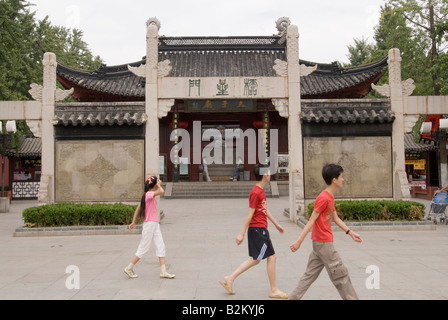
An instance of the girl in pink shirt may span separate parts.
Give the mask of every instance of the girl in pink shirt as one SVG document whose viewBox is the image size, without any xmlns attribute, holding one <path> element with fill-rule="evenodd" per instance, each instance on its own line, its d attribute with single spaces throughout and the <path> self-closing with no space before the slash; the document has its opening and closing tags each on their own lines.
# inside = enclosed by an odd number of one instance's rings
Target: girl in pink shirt
<svg viewBox="0 0 448 320">
<path fill-rule="evenodd" d="M 145 192 L 140 203 L 137 207 L 132 222 L 129 226 L 130 231 L 134 229 L 137 216 L 144 217 L 144 220 L 142 232 L 142 237 L 136 253 L 130 264 L 123 271 L 131 278 L 135 278 L 138 276 L 133 271 L 134 266 L 150 248 L 152 242 L 155 244 L 156 254 L 159 258 L 159 262 L 161 267 L 160 277 L 172 279 L 176 276 L 167 272 L 165 265 L 165 246 L 160 228 L 156 199 L 157 196 L 163 194 L 164 190 L 161 185 L 161 180 L 154 176 L 150 176 L 145 183 Z"/>
</svg>

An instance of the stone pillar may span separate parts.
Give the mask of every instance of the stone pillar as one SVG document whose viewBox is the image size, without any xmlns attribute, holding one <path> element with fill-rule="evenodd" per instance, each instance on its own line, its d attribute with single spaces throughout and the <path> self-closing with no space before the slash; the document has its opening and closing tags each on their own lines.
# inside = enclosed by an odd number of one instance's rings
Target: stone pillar
<svg viewBox="0 0 448 320">
<path fill-rule="evenodd" d="M 44 53 L 43 64 L 43 73 L 42 108 L 42 153 L 41 151 L 42 171 L 38 199 L 40 204 L 49 204 L 54 202 L 54 177 L 55 167 L 54 154 L 55 150 L 54 139 L 54 127 L 52 123 L 55 111 L 56 73 L 57 63 L 55 53 Z"/>
<path fill-rule="evenodd" d="M 159 130 L 158 107 L 157 69 L 158 63 L 158 26 L 152 23 L 148 23 L 146 36 L 147 46 L 146 63 L 145 72 L 146 76 L 145 91 L 145 112 L 147 116 L 147 121 L 145 127 L 145 178 L 149 176 L 159 176 Z"/>
<path fill-rule="evenodd" d="M 395 115 L 395 120 L 393 124 L 392 135 L 393 165 L 393 194 L 394 200 L 406 199 L 410 199 L 410 195 L 409 186 L 406 174 L 405 165 L 404 126 L 404 101 L 403 97 L 404 87 L 401 77 L 401 58 L 399 49 L 391 49 L 389 52 L 388 65 L 389 63 L 389 82 L 390 90 L 391 108 Z"/>
<path fill-rule="evenodd" d="M 287 29 L 287 51 L 288 73 L 288 85 L 289 99 L 288 103 L 289 107 L 288 122 L 289 163 L 289 201 L 290 219 L 296 223 L 299 216 L 304 214 L 304 195 L 303 172 L 302 131 L 300 118 L 301 108 L 300 72 L 299 53 L 299 36 L 298 27 L 294 25 L 290 25 Z"/>
</svg>

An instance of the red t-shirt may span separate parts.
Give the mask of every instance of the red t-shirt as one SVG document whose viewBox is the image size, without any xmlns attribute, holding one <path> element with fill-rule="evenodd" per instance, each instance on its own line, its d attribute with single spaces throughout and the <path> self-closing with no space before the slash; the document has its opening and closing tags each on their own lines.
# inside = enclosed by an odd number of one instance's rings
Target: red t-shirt
<svg viewBox="0 0 448 320">
<path fill-rule="evenodd" d="M 255 208 L 254 214 L 248 227 L 256 227 L 267 228 L 267 214 L 266 197 L 264 189 L 260 188 L 259 186 L 255 185 L 252 190 L 249 197 L 249 208 Z"/>
<path fill-rule="evenodd" d="M 333 235 L 331 229 L 331 225 L 333 221 L 333 214 L 335 210 L 334 200 L 334 196 L 328 192 L 324 190 L 315 200 L 314 209 L 319 215 L 315 222 L 313 226 L 311 238 L 312 240 L 320 242 L 333 242 Z"/>
</svg>

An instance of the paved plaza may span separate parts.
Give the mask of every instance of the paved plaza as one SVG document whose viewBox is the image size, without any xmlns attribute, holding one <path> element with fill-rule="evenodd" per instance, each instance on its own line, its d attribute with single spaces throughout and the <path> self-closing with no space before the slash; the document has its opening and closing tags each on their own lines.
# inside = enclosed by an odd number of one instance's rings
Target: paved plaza
<svg viewBox="0 0 448 320">
<path fill-rule="evenodd" d="M 21 213 L 25 207 L 37 205 L 37 201 L 13 201 L 10 212 L 0 214 L 0 299 L 22 299 L 29 300 L 42 299 L 79 300 L 112 299 L 127 300 L 146 299 L 167 300 L 268 300 L 269 287 L 265 261 L 240 276 L 234 284 L 235 295 L 229 295 L 218 282 L 247 258 L 247 239 L 239 247 L 235 243 L 235 238 L 240 231 L 247 213 L 248 199 L 167 200 L 163 198 L 158 205 L 166 212 L 161 227 L 167 249 L 167 270 L 177 275 L 174 280 L 160 279 L 158 261 L 152 248 L 134 268 L 139 278 L 129 279 L 122 270 L 131 260 L 141 239 L 139 234 L 62 236 L 13 237 L 15 229 L 22 226 Z M 335 232 L 335 245 L 348 269 L 355 289 L 362 300 L 448 299 L 448 226 L 438 224 L 435 230 L 403 231 L 358 231 L 365 241 L 361 244 L 356 243 L 342 232 Z M 276 199 L 268 199 L 268 207 L 287 232 L 282 235 L 270 223 L 269 228 L 277 257 L 277 282 L 280 289 L 288 293 L 294 288 L 305 269 L 311 248 L 310 234 L 297 253 L 291 253 L 289 246 L 299 235 L 302 229 L 284 216 L 283 211 L 288 205 L 288 198 L 283 197 Z M 322 271 L 321 275 L 305 295 L 304 299 L 319 299 L 340 300 L 338 293 L 330 281 L 326 271 Z M 371 284 L 369 266 L 377 268 L 379 279 L 379 288 L 368 288 L 367 282 Z M 70 266 L 74 266 L 79 272 L 79 289 L 68 289 L 67 285 L 74 274 Z"/>
</svg>

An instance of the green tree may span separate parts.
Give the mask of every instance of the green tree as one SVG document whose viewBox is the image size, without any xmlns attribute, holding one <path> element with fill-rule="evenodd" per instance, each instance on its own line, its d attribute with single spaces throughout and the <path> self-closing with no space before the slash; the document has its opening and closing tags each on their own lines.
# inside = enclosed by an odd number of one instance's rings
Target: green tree
<svg viewBox="0 0 448 320">
<path fill-rule="evenodd" d="M 98 56 L 94 57 L 83 38 L 83 31 L 76 29 L 70 29 L 52 25 L 47 17 L 40 21 L 35 18 L 35 12 L 30 11 L 34 6 L 24 0 L 0 0 L 0 100 L 28 100 L 32 98 L 28 95 L 29 85 L 34 82 L 42 84 L 42 62 L 43 54 L 42 49 L 55 53 L 58 61 L 71 67 L 92 70 L 96 69 L 102 64 L 102 59 Z"/>
<path fill-rule="evenodd" d="M 82 39 L 83 35 L 82 31 L 78 29 L 71 29 L 59 26 L 54 26 L 48 21 L 48 16 L 37 23 L 35 34 L 35 41 L 38 41 L 41 48 L 40 53 L 40 61 L 42 54 L 42 50 L 54 52 L 59 62 L 71 67 L 88 70 L 95 70 L 101 65 L 102 59 L 98 56 L 94 57 L 89 48 L 87 43 Z"/>
<path fill-rule="evenodd" d="M 34 31 L 34 13 L 31 13 L 25 1 L 21 0 L 6 0 L 0 1 L 0 100 L 25 100 L 29 99 L 27 92 L 29 88 L 30 80 L 34 80 L 36 75 L 36 70 L 35 62 L 32 58 L 31 52 L 34 45 L 31 36 Z"/>
<path fill-rule="evenodd" d="M 396 14 L 401 15 L 405 22 L 406 27 L 413 31 L 407 40 L 414 43 L 418 42 L 422 57 L 416 53 L 415 56 L 420 64 L 425 70 L 421 70 L 425 75 L 431 91 L 426 94 L 439 95 L 447 91 L 448 81 L 446 74 L 447 66 L 446 50 L 448 47 L 448 24 L 447 20 L 448 14 L 448 0 L 389 0 L 388 12 L 385 14 Z M 395 30 L 395 32 L 400 32 L 400 30 Z"/>
<path fill-rule="evenodd" d="M 349 53 L 347 56 L 349 60 L 349 64 L 343 66 L 345 67 L 356 66 L 366 64 L 372 62 L 372 57 L 375 51 L 375 45 L 370 43 L 363 37 L 360 39 L 354 38 L 354 45 L 347 46 Z"/>
<path fill-rule="evenodd" d="M 415 32 L 411 27 L 407 25 L 405 17 L 400 13 L 394 10 L 390 5 L 387 4 L 381 8 L 381 16 L 378 24 L 375 28 L 374 39 L 376 43 L 375 46 L 374 61 L 386 56 L 391 48 L 399 48 L 402 58 L 402 78 L 405 79 L 411 78 L 415 80 L 416 88 L 413 94 L 422 95 L 431 95 L 431 83 L 426 64 L 425 46 L 415 34 Z M 380 84 L 388 82 L 388 72 L 386 76 L 381 79 Z"/>
<path fill-rule="evenodd" d="M 448 24 L 447 20 L 448 0 L 428 0 L 424 1 L 410 0 L 388 0 L 386 4 L 381 7 L 381 15 L 377 26 L 374 31 L 373 53 L 369 44 L 363 39 L 355 39 L 355 46 L 349 46 L 349 53 L 348 58 L 353 65 L 358 65 L 376 61 L 386 56 L 391 48 L 399 48 L 402 58 L 402 79 L 414 78 L 416 87 L 414 95 L 433 95 L 448 94 L 448 56 L 447 52 L 448 44 Z M 380 81 L 380 85 L 388 82 L 388 72 Z M 377 97 L 376 92 L 371 92 L 368 97 Z"/>
<path fill-rule="evenodd" d="M 91 70 L 96 69 L 101 65 L 102 61 L 99 56 L 94 57 L 89 49 L 87 44 L 82 40 L 83 34 L 81 30 L 66 28 L 52 25 L 47 17 L 40 21 L 35 18 L 35 12 L 31 12 L 32 6 L 27 0 L 0 0 L 0 100 L 30 100 L 31 98 L 28 92 L 31 83 L 42 83 L 43 73 L 42 63 L 43 55 L 42 48 L 55 53 L 58 61 L 71 67 Z M 23 136 L 31 133 L 25 121 L 17 121 L 17 131 L 9 148 L 19 149 Z"/>
</svg>

